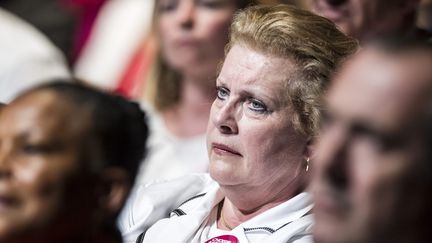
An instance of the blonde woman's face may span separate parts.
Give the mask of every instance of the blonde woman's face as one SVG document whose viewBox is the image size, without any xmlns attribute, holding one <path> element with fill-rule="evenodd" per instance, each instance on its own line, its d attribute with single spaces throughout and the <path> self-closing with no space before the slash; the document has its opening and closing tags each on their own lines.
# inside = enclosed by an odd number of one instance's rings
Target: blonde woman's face
<svg viewBox="0 0 432 243">
<path fill-rule="evenodd" d="M 159 0 L 157 4 L 158 24 L 158 28 L 161 42 L 162 54 L 166 62 L 185 76 L 192 76 L 198 78 L 206 78 L 215 75 L 217 66 L 224 56 L 224 48 L 228 40 L 228 30 L 234 13 L 236 9 L 236 1 L 230 0 Z"/>
<path fill-rule="evenodd" d="M 306 149 L 306 138 L 296 131 L 292 123 L 293 111 L 288 102 L 285 85 L 287 79 L 293 75 L 295 67 L 292 61 L 288 59 L 266 55 L 235 44 L 228 53 L 216 83 L 217 89 L 217 96 L 211 108 L 211 113 L 207 131 L 207 144 L 210 162 L 210 174 L 222 187 L 240 187 L 244 190 L 252 190 L 258 198 L 273 198 L 272 193 L 290 190 L 297 191 L 304 171 L 303 163 Z"/>
</svg>

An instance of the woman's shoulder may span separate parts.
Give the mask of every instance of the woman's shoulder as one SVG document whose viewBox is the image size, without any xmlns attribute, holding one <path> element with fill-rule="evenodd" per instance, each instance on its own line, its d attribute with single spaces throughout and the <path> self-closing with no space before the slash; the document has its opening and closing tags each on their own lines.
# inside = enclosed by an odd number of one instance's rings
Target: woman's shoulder
<svg viewBox="0 0 432 243">
<path fill-rule="evenodd" d="M 203 173 L 201 174 L 192 174 L 172 180 L 164 181 L 160 181 L 143 185 L 138 185 L 128 201 L 119 219 L 119 227 L 121 231 L 125 242 L 134 242 L 138 235 L 145 231 L 158 220 L 169 217 L 172 211 L 189 200 L 189 199 L 206 192 L 207 189 L 216 183 L 212 180 L 208 174 Z"/>
</svg>

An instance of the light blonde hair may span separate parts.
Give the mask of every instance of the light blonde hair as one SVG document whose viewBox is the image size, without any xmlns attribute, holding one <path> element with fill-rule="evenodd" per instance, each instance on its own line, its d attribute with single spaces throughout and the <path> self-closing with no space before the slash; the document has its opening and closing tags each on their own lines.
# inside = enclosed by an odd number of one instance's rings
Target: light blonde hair
<svg viewBox="0 0 432 243">
<path fill-rule="evenodd" d="M 162 111 L 170 108 L 179 102 L 181 98 L 180 96 L 181 82 L 181 73 L 178 72 L 171 67 L 166 62 L 162 56 L 160 46 L 156 46 L 155 60 L 152 67 L 150 69 L 150 74 L 146 79 L 145 97 L 154 107 L 157 111 Z M 238 9 L 242 9 L 257 4 L 257 0 L 236 0 Z M 157 24 L 159 14 L 158 13 L 158 6 L 156 2 L 155 7 L 153 21 L 153 27 L 152 34 L 155 38 L 159 38 L 155 27 Z M 216 74 L 216 67 L 215 68 L 215 76 Z"/>
<path fill-rule="evenodd" d="M 260 52 L 293 60 L 297 67 L 293 76 L 287 78 L 286 86 L 288 99 L 295 113 L 292 121 L 296 129 L 308 136 L 313 136 L 319 125 L 321 97 L 324 89 L 338 66 L 345 58 L 356 51 L 359 43 L 354 39 L 343 34 L 331 21 L 304 10 L 299 9 L 292 6 L 280 4 L 282 5 L 254 6 L 240 12 L 235 16 L 231 29 L 230 40 L 225 52 L 228 52 L 233 45 L 243 45 Z"/>
</svg>

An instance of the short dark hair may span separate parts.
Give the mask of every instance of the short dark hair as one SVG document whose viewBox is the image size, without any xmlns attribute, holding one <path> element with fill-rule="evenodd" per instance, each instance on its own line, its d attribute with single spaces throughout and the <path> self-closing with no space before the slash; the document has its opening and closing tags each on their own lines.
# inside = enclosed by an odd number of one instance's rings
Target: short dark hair
<svg viewBox="0 0 432 243">
<path fill-rule="evenodd" d="M 129 173 L 132 183 L 136 176 L 138 168 L 146 153 L 146 144 L 149 131 L 146 121 L 145 113 L 142 111 L 137 103 L 129 101 L 122 97 L 102 92 L 94 88 L 81 84 L 74 80 L 56 80 L 41 85 L 29 90 L 22 95 L 24 95 L 39 91 L 46 91 L 54 92 L 80 109 L 82 109 L 89 113 L 91 121 L 89 131 L 89 135 L 95 139 L 100 150 L 102 167 L 119 167 L 124 169 Z"/>
</svg>

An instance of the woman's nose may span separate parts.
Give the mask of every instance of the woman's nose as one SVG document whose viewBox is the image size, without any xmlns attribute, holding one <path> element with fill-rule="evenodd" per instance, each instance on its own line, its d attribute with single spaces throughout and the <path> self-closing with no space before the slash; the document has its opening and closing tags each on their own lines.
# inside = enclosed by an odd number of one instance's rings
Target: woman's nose
<svg viewBox="0 0 432 243">
<path fill-rule="evenodd" d="M 183 29 L 190 29 L 193 27 L 195 20 L 195 8 L 194 1 L 188 0 L 186 1 L 181 1 L 179 8 L 178 7 L 177 18 L 179 23 Z"/>
<path fill-rule="evenodd" d="M 238 132 L 238 126 L 236 116 L 236 108 L 234 105 L 230 104 L 226 104 L 221 107 L 217 108 L 213 107 L 211 113 L 212 111 L 212 123 L 213 121 L 215 127 L 223 134 L 237 134 Z"/>
</svg>

